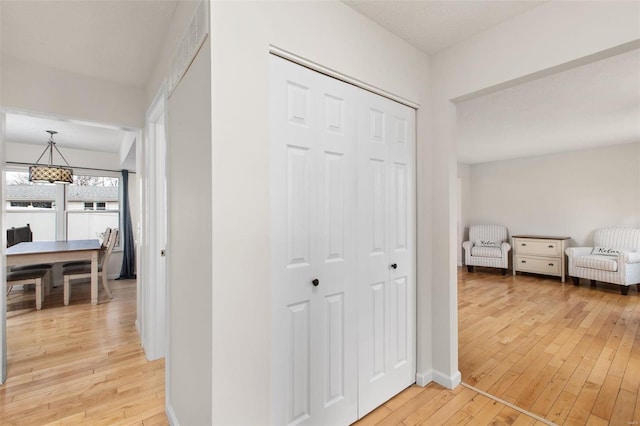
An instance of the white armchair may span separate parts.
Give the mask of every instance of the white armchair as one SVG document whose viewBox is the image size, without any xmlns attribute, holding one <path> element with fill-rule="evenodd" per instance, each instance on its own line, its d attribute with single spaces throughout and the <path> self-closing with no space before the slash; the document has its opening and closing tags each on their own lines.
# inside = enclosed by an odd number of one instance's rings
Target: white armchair
<svg viewBox="0 0 640 426">
<path fill-rule="evenodd" d="M 593 247 L 571 247 L 565 250 L 568 257 L 569 273 L 575 285 L 579 285 L 579 278 L 589 279 L 594 286 L 598 281 L 620 285 L 621 295 L 628 295 L 629 286 L 636 284 L 640 288 L 640 229 L 626 228 L 602 228 L 595 231 Z"/>
<path fill-rule="evenodd" d="M 500 225 L 485 225 L 471 225 L 469 232 L 469 241 L 465 241 L 462 246 L 465 250 L 465 262 L 469 272 L 473 272 L 473 267 L 478 266 L 498 268 L 502 268 L 502 274 L 505 275 L 508 267 L 508 256 L 511 246 L 507 241 L 507 227 Z"/>
</svg>

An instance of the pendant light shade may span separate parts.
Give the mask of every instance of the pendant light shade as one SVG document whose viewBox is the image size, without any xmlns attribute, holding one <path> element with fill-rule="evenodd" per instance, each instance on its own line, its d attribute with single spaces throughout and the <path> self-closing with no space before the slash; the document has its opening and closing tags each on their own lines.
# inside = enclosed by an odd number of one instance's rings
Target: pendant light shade
<svg viewBox="0 0 640 426">
<path fill-rule="evenodd" d="M 57 148 L 55 143 L 53 140 L 53 136 L 58 131 L 48 130 L 46 132 L 50 134 L 47 146 L 34 165 L 29 168 L 29 181 L 34 182 L 63 183 L 68 184 L 73 182 L 73 171 L 64 157 Z M 66 167 L 53 165 L 53 153 L 54 149 L 66 164 Z M 49 162 L 47 166 L 39 163 L 42 158 L 49 151 Z"/>
</svg>

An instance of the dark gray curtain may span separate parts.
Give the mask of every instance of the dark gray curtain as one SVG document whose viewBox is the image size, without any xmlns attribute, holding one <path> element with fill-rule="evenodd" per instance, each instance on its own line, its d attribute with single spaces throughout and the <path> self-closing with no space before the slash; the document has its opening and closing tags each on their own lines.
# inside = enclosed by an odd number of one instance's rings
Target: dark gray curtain
<svg viewBox="0 0 640 426">
<path fill-rule="evenodd" d="M 131 219 L 129 197 L 129 174 L 128 170 L 122 170 L 123 198 L 123 205 L 121 210 L 123 215 L 123 228 L 120 234 L 120 240 L 123 247 L 123 259 L 119 279 L 131 279 L 136 278 L 135 269 L 135 257 L 133 231 Z"/>
</svg>

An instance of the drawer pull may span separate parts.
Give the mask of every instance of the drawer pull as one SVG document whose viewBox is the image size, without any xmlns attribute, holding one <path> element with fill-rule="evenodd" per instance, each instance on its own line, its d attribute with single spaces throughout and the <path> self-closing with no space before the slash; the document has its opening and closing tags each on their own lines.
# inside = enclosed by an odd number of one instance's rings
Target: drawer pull
<svg viewBox="0 0 640 426">
<path fill-rule="evenodd" d="M 521 260 L 521 263 L 527 263 L 526 260 Z"/>
<path fill-rule="evenodd" d="M 554 264 L 553 263 L 549 263 L 548 266 L 554 266 Z"/>
<path fill-rule="evenodd" d="M 548 245 L 548 248 L 554 248 L 554 245 Z"/>
<path fill-rule="evenodd" d="M 526 243 L 521 243 L 521 246 L 526 246 Z"/>
</svg>

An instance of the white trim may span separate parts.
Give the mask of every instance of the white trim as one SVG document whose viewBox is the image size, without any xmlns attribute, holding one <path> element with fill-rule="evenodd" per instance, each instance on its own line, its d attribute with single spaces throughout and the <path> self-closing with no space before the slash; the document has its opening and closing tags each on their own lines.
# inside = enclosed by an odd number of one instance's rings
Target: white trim
<svg viewBox="0 0 640 426">
<path fill-rule="evenodd" d="M 452 376 L 448 376 L 440 372 L 434 370 L 432 372 L 433 378 L 432 376 L 433 381 L 449 389 L 452 389 L 456 387 L 461 384 L 461 373 L 457 370 Z"/>
<path fill-rule="evenodd" d="M 416 373 L 416 384 L 421 387 L 425 387 L 426 386 L 433 381 L 433 370 L 430 369 L 430 370 L 423 372 Z"/>
<path fill-rule="evenodd" d="M 192 17 L 170 62 L 168 74 L 164 81 L 162 86 L 166 89 L 166 99 L 170 98 L 174 90 L 180 83 L 198 54 L 209 34 L 209 2 L 201 0 Z M 198 40 L 194 43 L 194 37 Z"/>
<path fill-rule="evenodd" d="M 5 110 L 0 109 L 0 162 L 1 170 L 0 183 L 4 189 L 0 191 L 0 227 L 3 231 L 0 234 L 0 384 L 4 383 L 7 377 L 7 352 L 6 329 L 7 306 L 6 293 L 6 232 L 4 232 L 6 221 L 6 204 L 4 187 L 6 183 L 5 178 L 6 162 L 4 137 L 5 139 Z"/>
<path fill-rule="evenodd" d="M 333 69 L 329 68 L 288 51 L 273 45 L 269 45 L 269 53 L 280 57 L 312 70 L 355 86 L 384 97 L 414 109 L 419 109 L 420 105 L 407 99 L 371 85 L 360 80 L 349 76 Z"/>
<path fill-rule="evenodd" d="M 165 413 L 171 426 L 179 426 L 179 423 L 175 414 L 175 412 L 171 404 L 167 402 L 165 409 Z"/>
<path fill-rule="evenodd" d="M 423 372 L 416 373 L 416 384 L 422 387 L 427 386 L 429 383 L 434 382 L 439 384 L 451 390 L 461 384 L 461 375 L 458 370 L 453 376 L 448 376 L 440 372 L 430 369 L 428 370 Z"/>
<path fill-rule="evenodd" d="M 156 147 L 157 139 L 151 128 L 159 122 L 165 123 L 164 142 L 166 149 L 166 119 L 167 111 L 166 104 L 167 100 L 166 81 L 163 82 L 145 116 L 145 132 L 143 153 L 141 160 L 143 164 L 141 176 L 143 180 L 143 193 L 141 218 L 144 218 L 141 239 L 145 247 L 141 250 L 140 256 L 144 257 L 140 278 L 141 282 L 141 299 L 140 303 L 141 313 L 141 341 L 147 360 L 153 360 L 165 357 L 167 347 L 166 332 L 167 317 L 166 308 L 166 272 L 165 263 L 160 261 L 157 255 L 166 247 L 159 241 L 166 240 L 166 235 L 158 235 L 158 223 L 153 212 L 167 211 L 164 206 L 159 206 L 158 189 L 166 183 L 157 181 L 157 151 Z"/>
</svg>

